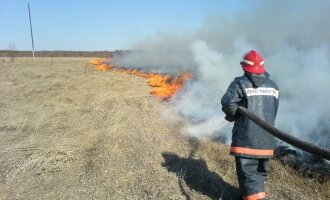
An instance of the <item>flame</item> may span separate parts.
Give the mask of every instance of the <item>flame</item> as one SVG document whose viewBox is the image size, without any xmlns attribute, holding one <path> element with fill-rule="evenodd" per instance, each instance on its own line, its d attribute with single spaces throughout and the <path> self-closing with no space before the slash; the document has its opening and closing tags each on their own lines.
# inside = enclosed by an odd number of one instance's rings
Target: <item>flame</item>
<svg viewBox="0 0 330 200">
<path fill-rule="evenodd" d="M 94 59 L 89 61 L 89 63 L 95 66 L 97 70 L 102 71 L 108 71 L 110 70 L 108 65 L 103 63 L 108 59 L 102 58 L 98 58 L 100 59 Z"/>
<path fill-rule="evenodd" d="M 186 81 L 192 77 L 191 73 L 184 72 L 177 76 L 173 76 L 155 73 L 142 72 L 142 71 L 135 69 L 131 69 L 120 67 L 110 64 L 106 64 L 107 59 L 99 58 L 101 59 L 94 59 L 88 62 L 95 66 L 96 70 L 105 71 L 113 71 L 121 73 L 126 73 L 142 77 L 147 78 L 146 83 L 153 88 L 150 93 L 152 95 L 160 100 L 167 100 L 174 96 L 178 91 L 182 89 Z"/>
</svg>

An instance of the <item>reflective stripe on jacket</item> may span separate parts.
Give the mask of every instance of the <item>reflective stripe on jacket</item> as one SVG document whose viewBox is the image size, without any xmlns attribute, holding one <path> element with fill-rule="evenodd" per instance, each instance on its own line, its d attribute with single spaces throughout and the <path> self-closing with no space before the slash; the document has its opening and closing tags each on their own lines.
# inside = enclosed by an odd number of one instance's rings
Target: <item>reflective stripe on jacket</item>
<svg viewBox="0 0 330 200">
<path fill-rule="evenodd" d="M 231 154 L 234 155 L 250 158 L 269 158 L 273 157 L 274 141 L 274 137 L 246 117 L 236 112 L 238 106 L 243 106 L 245 107 L 265 121 L 274 126 L 274 124 L 279 102 L 279 91 L 277 86 L 269 77 L 267 73 L 261 75 L 245 73 L 243 76 L 235 78 L 235 79 L 230 85 L 221 100 L 222 108 L 226 115 L 226 119 L 229 121 L 235 121 L 234 126 L 232 131 L 233 135 L 232 134 Z"/>
</svg>

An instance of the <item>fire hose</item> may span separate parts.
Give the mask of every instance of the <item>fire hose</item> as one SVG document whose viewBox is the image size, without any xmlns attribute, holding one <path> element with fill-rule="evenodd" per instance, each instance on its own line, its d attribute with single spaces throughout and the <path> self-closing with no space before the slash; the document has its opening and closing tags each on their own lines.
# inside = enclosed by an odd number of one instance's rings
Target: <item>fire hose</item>
<svg viewBox="0 0 330 200">
<path fill-rule="evenodd" d="M 288 134 L 280 130 L 269 124 L 260 118 L 256 115 L 252 113 L 247 109 L 243 107 L 239 106 L 238 108 L 238 112 L 246 116 L 251 120 L 261 127 L 274 136 L 287 143 L 290 144 L 295 147 L 312 154 L 319 157 L 330 161 L 330 149 L 322 147 L 317 146 L 315 145 L 299 139 Z"/>
</svg>

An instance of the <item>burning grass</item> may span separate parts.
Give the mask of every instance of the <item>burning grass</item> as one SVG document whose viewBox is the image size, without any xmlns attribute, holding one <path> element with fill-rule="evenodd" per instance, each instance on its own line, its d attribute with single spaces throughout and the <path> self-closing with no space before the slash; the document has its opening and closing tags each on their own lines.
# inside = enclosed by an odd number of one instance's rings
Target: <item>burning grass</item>
<svg viewBox="0 0 330 200">
<path fill-rule="evenodd" d="M 124 73 L 104 73 L 96 70 L 90 64 L 84 69 L 89 59 L 79 58 L 38 58 L 35 63 L 28 59 L 18 58 L 15 63 L 6 62 L 0 65 L 0 113 L 0 199 L 174 199 L 212 199 L 222 197 L 226 199 L 238 199 L 238 192 L 234 160 L 229 154 L 229 147 L 212 141 L 187 139 L 178 132 L 184 125 L 184 121 L 174 126 L 159 116 L 168 108 L 168 103 L 159 101 L 149 94 L 149 88 L 145 83 L 145 78 Z M 303 177 L 291 168 L 273 159 L 266 187 L 271 199 L 330 199 L 330 181 L 320 182 L 313 178 Z"/>
<path fill-rule="evenodd" d="M 107 59 L 92 59 L 89 63 L 95 66 L 96 69 L 102 71 L 112 71 L 134 75 L 142 77 L 147 78 L 147 84 L 153 88 L 150 93 L 158 99 L 162 100 L 166 100 L 174 96 L 176 92 L 182 89 L 186 81 L 192 77 L 192 74 L 186 72 L 182 72 L 178 77 L 173 76 L 155 73 L 150 73 L 141 71 L 137 69 L 130 69 L 113 65 L 111 64 L 106 64 Z"/>
</svg>

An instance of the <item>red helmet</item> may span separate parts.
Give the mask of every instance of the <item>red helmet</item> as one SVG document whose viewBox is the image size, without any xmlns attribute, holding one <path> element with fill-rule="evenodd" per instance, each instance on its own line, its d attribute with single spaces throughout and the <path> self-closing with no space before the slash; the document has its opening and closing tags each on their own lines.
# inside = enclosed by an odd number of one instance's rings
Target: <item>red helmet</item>
<svg viewBox="0 0 330 200">
<path fill-rule="evenodd" d="M 261 74 L 265 72 L 264 64 L 264 60 L 262 56 L 257 52 L 254 50 L 252 50 L 244 54 L 240 63 L 244 71 L 256 74 Z"/>
</svg>

